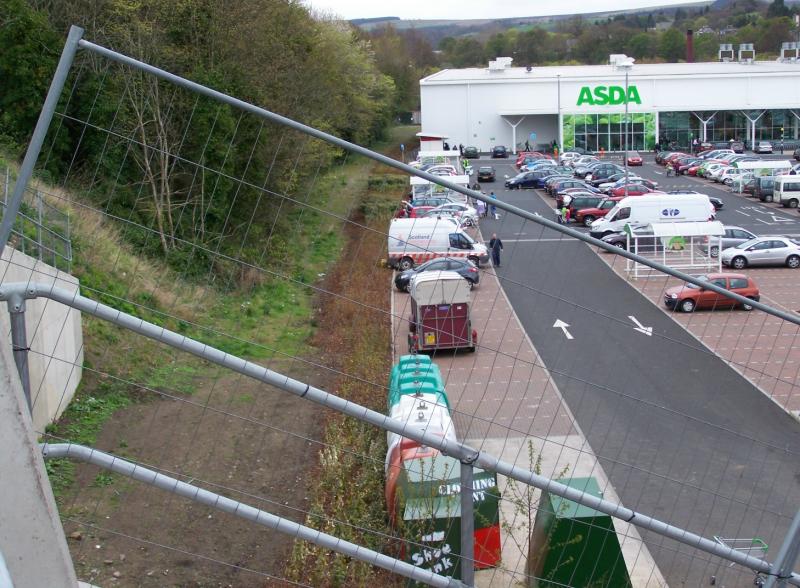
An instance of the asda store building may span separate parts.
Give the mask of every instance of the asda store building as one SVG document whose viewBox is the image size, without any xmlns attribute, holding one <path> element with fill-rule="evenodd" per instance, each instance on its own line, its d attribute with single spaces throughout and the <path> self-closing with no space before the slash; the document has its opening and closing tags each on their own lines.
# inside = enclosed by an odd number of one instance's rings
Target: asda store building
<svg viewBox="0 0 800 588">
<path fill-rule="evenodd" d="M 527 140 L 532 146 L 556 143 L 564 150 L 578 146 L 594 151 L 621 151 L 625 149 L 626 115 L 629 150 L 651 150 L 657 142 L 689 146 L 694 138 L 710 142 L 771 140 L 778 149 L 781 142 L 795 144 L 800 138 L 800 64 L 796 48 L 790 55 L 776 61 L 734 60 L 702 63 L 636 64 L 624 55 L 612 55 L 607 66 L 512 67 L 511 58 L 499 58 L 487 67 L 441 71 L 420 80 L 422 131 L 446 134 L 451 144 L 475 145 L 484 153 L 497 144 L 520 150 Z"/>
</svg>

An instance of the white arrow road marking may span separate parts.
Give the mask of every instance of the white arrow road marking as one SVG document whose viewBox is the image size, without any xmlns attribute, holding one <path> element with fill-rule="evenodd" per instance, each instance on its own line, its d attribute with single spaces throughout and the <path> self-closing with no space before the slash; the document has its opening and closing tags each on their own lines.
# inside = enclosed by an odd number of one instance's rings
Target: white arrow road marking
<svg viewBox="0 0 800 588">
<path fill-rule="evenodd" d="M 575 338 L 569 333 L 567 329 L 570 325 L 559 319 L 557 319 L 552 327 L 562 329 L 563 333 L 569 341 Z"/>
<path fill-rule="evenodd" d="M 637 326 L 633 329 L 644 334 L 648 336 L 652 336 L 653 332 L 653 327 L 644 327 L 642 324 L 635 316 L 629 315 L 628 318 Z"/>
</svg>

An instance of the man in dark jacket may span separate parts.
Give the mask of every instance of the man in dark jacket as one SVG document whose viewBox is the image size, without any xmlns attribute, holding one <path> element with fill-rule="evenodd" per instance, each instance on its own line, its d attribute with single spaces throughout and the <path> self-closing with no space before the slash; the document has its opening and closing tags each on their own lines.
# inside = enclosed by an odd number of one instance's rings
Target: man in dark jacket
<svg viewBox="0 0 800 588">
<path fill-rule="evenodd" d="M 489 243 L 493 265 L 496 267 L 501 267 L 500 260 L 500 252 L 503 248 L 502 242 L 497 236 L 494 232 L 491 239 Z"/>
</svg>

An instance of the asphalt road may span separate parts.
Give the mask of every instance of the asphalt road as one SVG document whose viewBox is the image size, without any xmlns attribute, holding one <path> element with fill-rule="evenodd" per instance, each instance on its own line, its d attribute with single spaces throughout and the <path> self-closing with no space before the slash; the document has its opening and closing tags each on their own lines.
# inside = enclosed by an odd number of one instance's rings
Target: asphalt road
<svg viewBox="0 0 800 588">
<path fill-rule="evenodd" d="M 501 268 L 496 270 L 509 299 L 625 505 L 708 537 L 760 537 L 773 547 L 769 553 L 774 554 L 800 501 L 800 425 L 672 320 L 610 270 L 589 246 L 505 213 L 499 220 L 487 219 L 481 223 L 485 239 L 496 231 L 505 243 Z M 710 574 L 725 575 L 725 586 L 752 585 L 752 574 L 738 568 L 717 570 L 718 561 L 646 532 L 643 537 L 671 587 L 707 585 Z M 749 199 L 698 183 L 697 189 L 726 201 L 718 219 L 766 234 L 759 219 L 771 214 L 792 220 L 764 226 L 768 231 L 800 233 L 800 217 L 794 212 L 777 212 Z M 483 189 L 494 189 L 499 199 L 552 218 L 552 200 L 533 191 L 504 191 L 503 175 L 514 175 L 513 162 L 495 163 L 499 180 Z M 682 187 L 695 181 L 664 177 L 656 166 L 646 165 L 640 175 L 657 179 L 665 188 Z M 653 330 L 653 337 L 637 331 L 631 317 Z M 553 326 L 558 319 L 570 325 L 565 330 Z M 737 569 L 743 575 L 731 580 Z"/>
</svg>

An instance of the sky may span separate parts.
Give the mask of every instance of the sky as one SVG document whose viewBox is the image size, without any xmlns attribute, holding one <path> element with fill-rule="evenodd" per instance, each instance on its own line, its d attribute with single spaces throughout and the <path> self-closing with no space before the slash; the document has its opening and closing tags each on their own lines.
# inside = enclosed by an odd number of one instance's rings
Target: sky
<svg viewBox="0 0 800 588">
<path fill-rule="evenodd" d="M 404 0 L 400 1 L 382 0 L 303 0 L 305 4 L 315 9 L 335 14 L 345 19 L 367 18 L 387 16 L 395 16 L 404 19 L 434 20 L 441 19 L 489 19 L 519 17 L 542 16 L 615 11 L 691 3 L 692 0 L 441 0 Z"/>
</svg>

